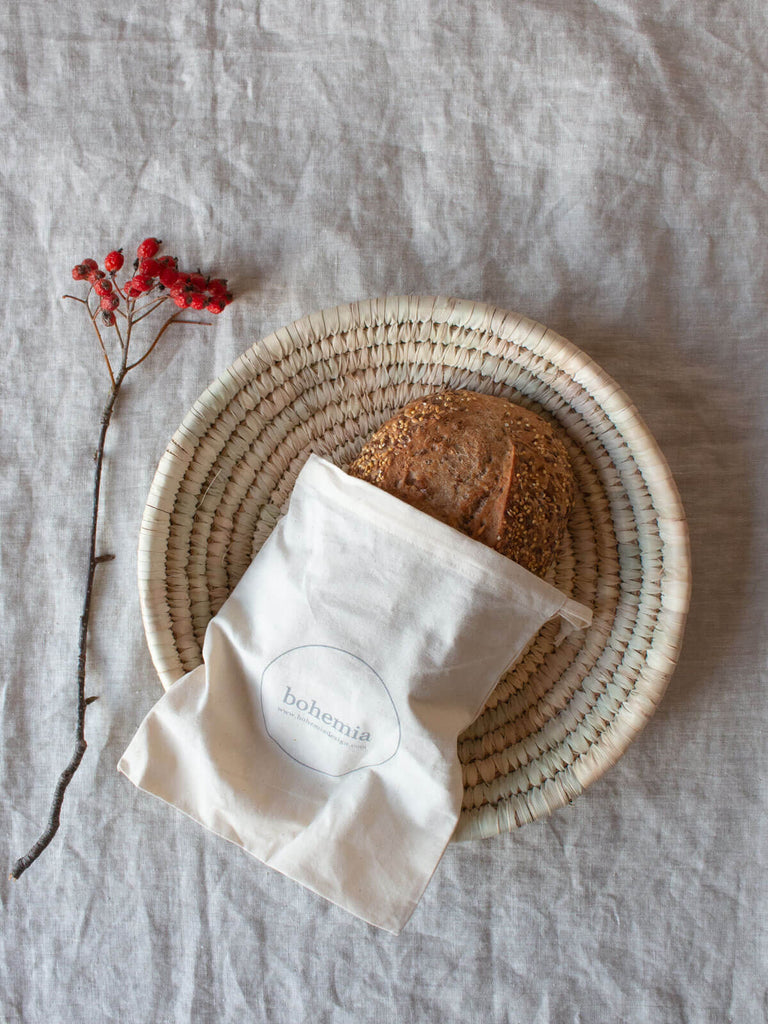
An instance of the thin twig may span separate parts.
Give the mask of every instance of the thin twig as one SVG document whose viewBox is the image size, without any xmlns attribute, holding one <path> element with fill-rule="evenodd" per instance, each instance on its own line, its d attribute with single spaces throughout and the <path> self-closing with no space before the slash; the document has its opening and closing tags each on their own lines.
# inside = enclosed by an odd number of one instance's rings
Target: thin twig
<svg viewBox="0 0 768 1024">
<path fill-rule="evenodd" d="M 111 364 L 100 332 L 96 323 L 95 317 L 98 310 L 97 306 L 97 310 L 91 314 L 91 321 L 95 329 L 102 352 L 106 363 L 113 388 L 116 386 L 115 378 Z"/>
<path fill-rule="evenodd" d="M 124 352 L 124 360 L 127 360 L 127 356 L 130 344 L 132 329 L 133 325 L 132 320 L 133 307 L 135 304 L 135 300 L 126 300 L 126 306 L 129 314 L 125 339 Z"/>
<path fill-rule="evenodd" d="M 140 359 L 128 366 L 128 371 L 141 364 L 151 353 L 159 341 L 166 329 L 174 323 L 194 323 L 208 325 L 204 321 L 187 321 L 177 319 L 181 311 L 168 318 L 161 328 L 152 344 Z"/>
<path fill-rule="evenodd" d="M 92 311 L 88 300 L 90 297 L 92 289 L 90 289 L 86 299 L 67 294 L 61 297 L 72 299 L 86 306 L 95 329 L 99 342 L 110 376 L 111 381 L 114 387 L 115 380 L 112 368 L 102 338 L 95 321 L 95 317 L 98 312 L 99 307 Z"/>
<path fill-rule="evenodd" d="M 118 324 L 116 320 L 114 325 L 119 341 L 121 349 L 125 352 L 126 346 L 123 337 Z"/>
<path fill-rule="evenodd" d="M 148 316 L 161 304 L 169 297 L 165 294 L 163 297 L 153 302 L 140 307 L 139 308 L 141 315 L 133 319 L 133 325 L 138 324 L 143 319 Z"/>
</svg>

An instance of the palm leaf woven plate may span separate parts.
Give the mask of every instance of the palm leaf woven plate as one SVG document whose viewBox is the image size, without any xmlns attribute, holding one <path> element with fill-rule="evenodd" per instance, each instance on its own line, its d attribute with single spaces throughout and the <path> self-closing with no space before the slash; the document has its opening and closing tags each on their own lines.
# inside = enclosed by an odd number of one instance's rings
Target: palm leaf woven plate
<svg viewBox="0 0 768 1024">
<path fill-rule="evenodd" d="M 143 621 L 151 655 L 164 688 L 201 663 L 205 626 L 224 602 L 284 511 L 297 475 L 311 452 L 346 467 L 372 432 L 410 399 L 444 388 L 462 388 L 504 396 L 543 415 L 554 425 L 567 447 L 578 482 L 577 501 L 550 582 L 593 609 L 593 625 L 555 647 L 557 623 L 547 625 L 496 688 L 481 715 L 458 740 L 466 793 L 455 839 L 487 837 L 537 819 L 570 802 L 620 757 L 653 713 L 666 688 L 679 654 L 690 595 L 688 534 L 680 499 L 663 456 L 632 404 L 616 383 L 572 343 L 521 315 L 480 303 L 441 297 L 400 296 L 380 298 L 324 310 L 295 321 L 252 346 L 202 394 L 172 438 L 156 472 L 142 520 L 139 547 L 139 585 Z"/>
</svg>

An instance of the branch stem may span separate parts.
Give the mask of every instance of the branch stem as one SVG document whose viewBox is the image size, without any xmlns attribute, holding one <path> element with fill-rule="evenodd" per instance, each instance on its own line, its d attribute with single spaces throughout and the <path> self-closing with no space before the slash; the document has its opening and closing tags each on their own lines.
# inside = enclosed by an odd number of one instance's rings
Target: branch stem
<svg viewBox="0 0 768 1024">
<path fill-rule="evenodd" d="M 85 712 L 90 699 L 85 697 L 85 685 L 87 638 L 90 618 L 91 602 L 96 566 L 106 560 L 105 556 L 96 556 L 96 542 L 100 489 L 106 436 L 119 391 L 128 370 L 125 349 L 122 364 L 116 378 L 112 376 L 112 387 L 107 401 L 102 412 L 94 475 L 88 569 L 84 602 L 80 623 L 77 671 L 78 699 L 74 749 L 70 761 L 60 775 L 54 793 L 47 826 L 28 852 L 13 864 L 10 874 L 11 879 L 18 879 L 40 855 L 53 839 L 59 827 L 61 811 L 65 793 L 68 786 L 78 768 L 87 747 L 85 736 Z"/>
<path fill-rule="evenodd" d="M 145 361 L 154 349 L 167 329 L 174 323 L 193 324 L 208 326 L 209 322 L 182 318 L 185 310 L 179 309 L 168 318 L 145 353 L 132 363 L 128 362 L 133 327 L 160 306 L 169 296 L 156 297 L 137 308 L 135 298 L 130 298 L 125 288 L 121 289 L 113 272 L 111 278 L 117 293 L 124 301 L 124 309 L 118 308 L 117 314 L 125 319 L 123 332 L 115 319 L 114 325 L 120 349 L 120 367 L 115 373 L 96 319 L 100 308 L 99 302 L 93 310 L 89 301 L 94 289 L 91 285 L 85 298 L 67 294 L 64 298 L 73 299 L 86 307 L 108 369 L 111 387 L 107 400 L 102 410 L 93 481 L 91 525 L 85 594 L 80 622 L 76 679 L 77 689 L 77 710 L 73 751 L 69 761 L 59 776 L 54 791 L 47 825 L 31 848 L 11 866 L 10 877 L 17 880 L 34 863 L 52 841 L 58 830 L 65 793 L 83 758 L 87 747 L 85 736 L 85 718 L 88 705 L 98 699 L 97 695 L 86 696 L 85 685 L 87 646 L 92 596 L 96 567 L 114 559 L 115 555 L 104 553 L 97 556 L 96 549 L 101 483 L 106 437 L 121 387 L 127 373 Z"/>
</svg>

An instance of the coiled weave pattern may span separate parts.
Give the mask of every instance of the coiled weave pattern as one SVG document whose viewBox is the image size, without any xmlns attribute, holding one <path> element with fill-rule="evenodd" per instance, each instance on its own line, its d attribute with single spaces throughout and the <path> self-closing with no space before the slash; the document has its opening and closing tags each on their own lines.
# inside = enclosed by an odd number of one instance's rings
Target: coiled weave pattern
<svg viewBox="0 0 768 1024">
<path fill-rule="evenodd" d="M 311 452 L 346 467 L 371 433 L 410 399 L 444 388 L 465 388 L 506 397 L 547 417 L 567 447 L 579 483 L 576 506 L 549 581 L 594 610 L 593 626 L 555 646 L 557 623 L 547 625 L 495 690 L 484 711 L 459 740 L 466 792 L 456 839 L 487 837 L 540 818 L 571 801 L 618 759 L 655 710 L 678 658 L 690 595 L 688 535 L 680 499 L 662 454 L 630 401 L 613 380 L 575 346 L 538 323 L 492 306 L 452 298 L 397 296 L 340 306 L 304 317 L 255 344 L 200 396 L 171 440 L 157 470 L 142 520 L 139 545 L 139 589 L 145 631 L 154 663 L 164 687 L 201 663 L 205 630 L 285 510 L 295 478 Z"/>
</svg>

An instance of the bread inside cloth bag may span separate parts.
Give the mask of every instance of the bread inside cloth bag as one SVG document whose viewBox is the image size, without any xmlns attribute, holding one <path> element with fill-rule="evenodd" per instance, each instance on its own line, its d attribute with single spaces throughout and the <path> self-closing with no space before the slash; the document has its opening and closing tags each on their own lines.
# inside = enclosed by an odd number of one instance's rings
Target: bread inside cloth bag
<svg viewBox="0 0 768 1024">
<path fill-rule="evenodd" d="M 206 631 L 203 650 L 204 663 L 175 682 L 147 715 L 118 765 L 135 786 L 159 797 L 271 867 L 368 922 L 397 934 L 411 916 L 457 825 L 464 793 L 456 739 L 479 713 L 493 688 L 545 622 L 559 615 L 574 629 L 590 623 L 591 611 L 493 549 L 316 455 L 310 455 L 296 481 L 287 510 Z"/>
</svg>

